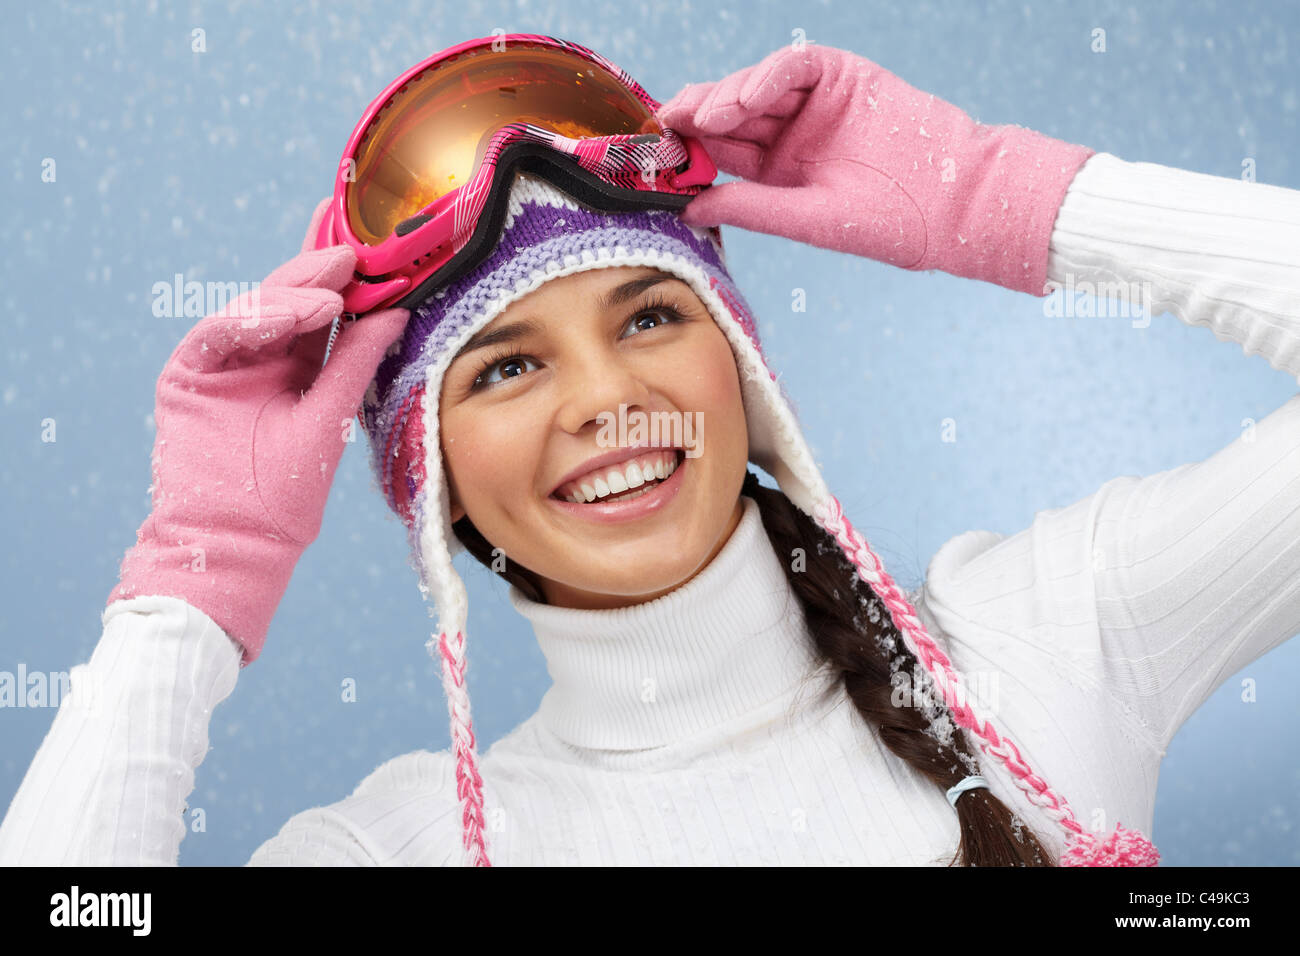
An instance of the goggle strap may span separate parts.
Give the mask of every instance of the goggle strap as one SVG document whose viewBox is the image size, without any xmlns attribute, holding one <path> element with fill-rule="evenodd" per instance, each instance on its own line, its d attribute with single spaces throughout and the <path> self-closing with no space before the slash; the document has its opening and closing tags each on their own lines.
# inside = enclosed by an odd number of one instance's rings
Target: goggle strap
<svg viewBox="0 0 1300 956">
<path fill-rule="evenodd" d="M 396 307 L 415 309 L 437 289 L 457 280 L 483 262 L 495 249 L 504 225 L 509 195 L 517 170 L 542 178 L 580 203 L 593 208 L 615 212 L 631 212 L 649 209 L 680 211 L 695 197 L 681 194 L 617 188 L 585 169 L 571 158 L 535 143 L 519 142 L 502 154 L 492 186 L 485 200 L 474 231 L 460 251 L 440 270 L 432 274 L 396 303 Z"/>
</svg>

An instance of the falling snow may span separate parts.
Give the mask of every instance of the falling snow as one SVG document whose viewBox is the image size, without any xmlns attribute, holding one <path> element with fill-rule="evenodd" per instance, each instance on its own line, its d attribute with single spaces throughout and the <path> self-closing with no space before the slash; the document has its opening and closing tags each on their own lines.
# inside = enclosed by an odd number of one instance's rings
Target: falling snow
<svg viewBox="0 0 1300 956">
<path fill-rule="evenodd" d="M 611 10 L 607 2 L 426 4 L 409 0 L 365 8 L 288 1 L 270 12 L 254 7 L 31 3 L 6 16 L 4 365 L 0 374 L 5 452 L 0 458 L 7 538 L 1 671 L 20 661 L 54 672 L 86 659 L 98 640 L 104 600 L 148 510 L 158 373 L 195 318 L 154 316 L 155 283 L 258 281 L 297 251 L 357 116 L 397 71 L 443 46 L 502 27 L 569 37 L 607 54 L 663 102 L 684 84 L 711 81 L 759 61 L 802 27 L 812 42 L 849 48 L 988 123 L 1014 123 L 1119 155 L 1238 179 L 1249 157 L 1260 181 L 1300 189 L 1300 82 L 1293 64 L 1300 14 L 1284 4 L 1077 3 L 1057 10 L 1011 1 L 977 5 L 866 3 L 649 4 Z M 828 481 L 902 586 L 918 583 L 937 548 L 966 529 L 1020 530 L 1040 508 L 1066 506 L 1117 475 L 1151 473 L 1206 457 L 1242 417 L 1295 385 L 1171 319 L 1140 333 L 1098 320 L 1045 320 L 1034 299 L 950 276 L 922 275 L 724 225 L 729 267 L 759 317 L 767 356 L 797 401 L 804 430 Z M 439 675 L 424 646 L 433 623 L 409 560 L 405 531 L 377 494 L 362 434 L 343 456 L 319 538 L 301 559 L 270 630 L 266 652 L 212 717 L 211 746 L 187 802 L 224 821 L 219 834 L 189 834 L 180 852 L 184 864 L 241 864 L 295 812 L 341 799 L 386 757 L 450 746 Z M 1228 687 L 1195 715 L 1162 766 L 1157 814 L 1167 864 L 1300 864 L 1293 778 L 1275 770 L 1300 763 L 1293 709 L 1263 698 L 1248 714 Z M 543 657 L 492 574 L 460 557 L 471 599 L 469 671 L 480 752 L 530 715 L 550 683 Z M 54 715 L 29 711 L 7 717 L 0 753 L 0 806 L 7 806 Z M 1259 667 L 1286 680 L 1300 659 L 1295 641 Z M 855 622 L 878 633 L 888 614 L 877 599 L 864 599 Z M 953 723 L 938 708 L 926 713 L 937 746 L 953 740 Z M 900 642 L 887 633 L 872 648 L 903 668 Z M 868 127 L 889 103 L 870 95 L 858 120 Z M 339 683 L 350 676 L 360 688 L 357 703 L 340 702 Z M 1088 51 L 1091 28 L 1106 27 L 1108 52 Z M 955 420 L 958 442 L 938 441 L 940 421 Z M 791 288 L 807 291 L 807 311 L 791 312 Z M 191 52 L 194 29 L 205 30 L 206 52 Z M 40 441 L 44 420 L 57 424 L 57 441 Z M 901 130 L 875 121 L 881 144 Z M 42 181 L 44 160 L 55 160 L 55 182 Z M 957 237 L 977 244 L 977 223 Z"/>
</svg>

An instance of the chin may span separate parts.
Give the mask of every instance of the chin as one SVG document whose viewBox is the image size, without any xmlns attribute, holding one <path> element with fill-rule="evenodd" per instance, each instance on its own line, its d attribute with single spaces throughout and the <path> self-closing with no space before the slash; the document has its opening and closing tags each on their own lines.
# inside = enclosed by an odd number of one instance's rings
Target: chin
<svg viewBox="0 0 1300 956">
<path fill-rule="evenodd" d="M 675 588 L 690 578 L 699 568 L 707 549 L 701 547 L 690 550 L 674 549 L 669 562 L 648 564 L 635 558 L 625 561 L 614 558 L 600 562 L 594 567 L 584 568 L 578 577 L 583 582 L 571 585 L 592 593 L 620 595 L 634 598 Z M 619 560 L 623 567 L 617 574 L 611 574 L 610 561 Z"/>
</svg>

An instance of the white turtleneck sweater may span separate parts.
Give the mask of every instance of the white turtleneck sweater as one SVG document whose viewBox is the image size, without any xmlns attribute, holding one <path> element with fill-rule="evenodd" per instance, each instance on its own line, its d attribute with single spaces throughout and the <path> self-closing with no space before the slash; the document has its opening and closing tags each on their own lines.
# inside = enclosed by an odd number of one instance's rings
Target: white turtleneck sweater
<svg viewBox="0 0 1300 956">
<path fill-rule="evenodd" d="M 554 682 L 535 714 L 483 753 L 488 850 L 494 864 L 946 864 L 957 850 L 958 822 L 943 793 L 886 750 L 835 681 L 815 672 L 802 611 L 763 530 L 755 503 L 746 497 L 742 522 L 712 562 L 685 585 L 651 603 L 589 612 L 538 605 L 512 590 L 511 602 L 532 624 Z M 1206 460 L 1146 477 L 1118 477 L 1069 507 L 1039 512 L 1027 529 L 1010 536 L 975 530 L 951 539 L 936 553 L 912 602 L 985 713 L 1089 828 L 1108 833 L 1117 821 L 1150 835 L 1160 757 L 1182 723 L 1229 676 L 1300 630 L 1300 400 L 1298 395 Z M 176 864 L 185 830 L 181 814 L 207 747 L 210 712 L 234 690 L 240 650 L 204 613 L 175 598 L 143 597 L 110 605 L 91 661 L 72 670 L 72 687 L 0 826 L 0 864 Z M 1052 235 L 1048 274 L 1054 282 L 1150 282 L 1157 311 L 1168 310 L 1300 379 L 1300 192 L 1095 155 L 1082 167 L 1066 195 Z M 252 855 L 251 864 L 455 864 L 463 859 L 453 756 L 422 750 L 385 762 L 341 802 L 300 812 Z M 1065 835 L 1024 798 L 998 760 L 984 756 L 980 766 L 992 789 L 1059 852 Z"/>
</svg>

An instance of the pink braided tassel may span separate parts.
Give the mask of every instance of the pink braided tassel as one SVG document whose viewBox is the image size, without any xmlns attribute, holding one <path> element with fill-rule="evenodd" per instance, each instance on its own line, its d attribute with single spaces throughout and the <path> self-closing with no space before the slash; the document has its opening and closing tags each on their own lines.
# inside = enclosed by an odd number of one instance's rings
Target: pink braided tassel
<svg viewBox="0 0 1300 956">
<path fill-rule="evenodd" d="M 887 608 L 906 645 L 931 676 L 957 724 L 981 737 L 980 750 L 1001 760 L 1032 804 L 1042 808 L 1069 833 L 1060 865 L 1082 866 L 1154 866 L 1159 860 L 1158 850 L 1140 834 L 1117 825 L 1115 832 L 1102 843 L 1079 824 L 1067 802 L 1031 770 L 1012 741 L 998 733 L 990 721 L 981 722 L 973 709 L 957 696 L 959 680 L 947 657 L 932 639 L 912 607 L 861 534 L 852 527 L 836 497 L 832 496 L 815 508 L 814 518 L 833 536 L 858 573 Z"/>
<path fill-rule="evenodd" d="M 1102 842 L 1093 833 L 1078 833 L 1073 835 L 1060 859 L 1060 866 L 1156 866 L 1160 858 L 1158 850 L 1139 832 L 1127 829 L 1117 824 L 1115 831 Z"/>
<path fill-rule="evenodd" d="M 477 767 L 475 740 L 469 713 L 469 702 L 464 679 L 465 664 L 464 649 L 464 633 L 458 631 L 453 645 L 445 632 L 440 635 L 439 646 L 443 668 L 444 682 L 451 720 L 453 746 L 456 756 L 457 794 L 463 808 L 462 819 L 463 843 L 473 866 L 492 866 L 485 851 L 483 782 Z"/>
</svg>

